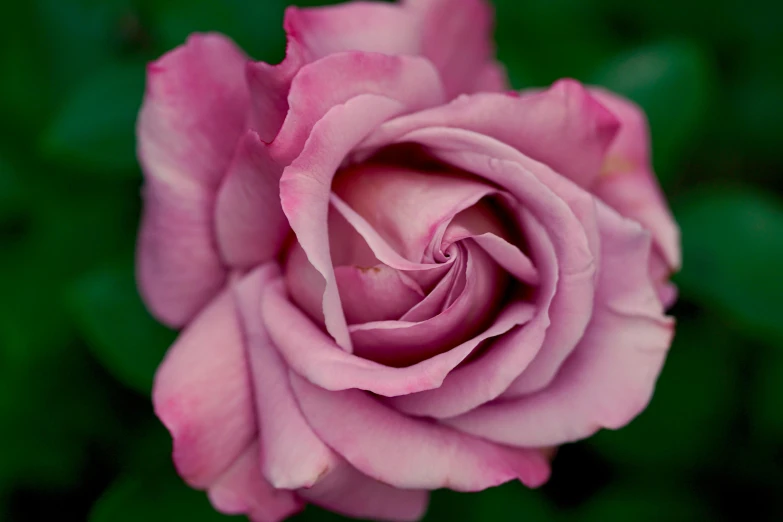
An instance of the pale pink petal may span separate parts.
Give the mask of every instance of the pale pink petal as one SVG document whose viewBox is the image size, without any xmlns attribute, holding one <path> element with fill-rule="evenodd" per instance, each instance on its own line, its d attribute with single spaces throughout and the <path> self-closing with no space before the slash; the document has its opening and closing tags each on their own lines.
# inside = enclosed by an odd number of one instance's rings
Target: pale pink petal
<svg viewBox="0 0 783 522">
<path fill-rule="evenodd" d="M 308 501 L 347 516 L 365 519 L 410 522 L 419 521 L 423 516 L 427 507 L 429 492 L 425 490 L 405 489 L 395 488 L 362 474 L 341 458 L 339 465 L 312 488 L 299 490 L 298 495 Z"/>
<path fill-rule="evenodd" d="M 208 303 L 222 288 L 226 279 L 226 270 L 222 263 L 213 234 L 213 212 L 215 192 L 187 179 L 178 187 L 152 177 L 148 177 L 142 190 L 142 196 L 144 203 L 136 250 L 136 274 L 139 291 L 145 303 L 155 317 L 169 326 L 176 327 L 184 325 Z"/>
<path fill-rule="evenodd" d="M 501 443 L 539 446 L 554 445 L 583 438 L 603 427 L 615 429 L 627 424 L 646 406 L 670 344 L 673 332 L 673 321 L 665 316 L 649 277 L 647 264 L 651 243 L 650 235 L 636 223 L 622 218 L 609 208 L 599 204 L 598 218 L 601 230 L 602 260 L 593 318 L 577 348 L 566 361 L 549 387 L 537 393 L 511 400 L 485 405 L 463 415 L 443 421 L 463 431 Z"/>
<path fill-rule="evenodd" d="M 488 87 L 496 87 L 500 82 L 498 70 L 488 70 L 494 63 L 492 36 L 493 15 L 489 3 L 483 0 L 461 0 L 458 8 L 449 0 L 408 0 L 401 5 L 362 1 L 346 3 L 335 6 L 306 9 L 289 8 L 286 12 L 285 26 L 289 39 L 302 45 L 305 56 L 311 61 L 344 51 L 378 52 L 390 55 L 420 55 L 434 63 L 443 79 L 449 98 L 464 92 L 473 92 Z"/>
<path fill-rule="evenodd" d="M 335 269 L 336 279 L 348 325 L 353 324 L 398 319 L 412 307 L 422 300 L 424 293 L 417 283 L 404 274 L 385 265 L 381 264 L 368 267 L 360 266 L 340 266 Z"/>
<path fill-rule="evenodd" d="M 283 124 L 270 149 L 274 158 L 286 166 L 300 154 L 315 124 L 331 109 L 357 96 L 371 94 L 390 97 L 406 105 L 405 113 L 441 104 L 444 100 L 443 89 L 436 70 L 428 61 L 417 57 L 395 56 L 364 52 L 345 52 L 326 57 L 303 67 L 293 79 L 288 98 L 289 111 Z"/>
<path fill-rule="evenodd" d="M 257 132 L 264 142 L 270 143 L 278 133 L 289 110 L 288 97 L 292 80 L 306 62 L 300 45 L 295 41 L 289 40 L 284 61 L 277 65 L 272 65 L 262 62 L 247 62 L 246 67 L 246 78 L 251 98 L 251 109 L 249 117 L 249 127 Z"/>
<path fill-rule="evenodd" d="M 206 487 L 232 463 L 251 441 L 256 430 L 245 349 L 236 310 L 229 292 L 224 292 L 202 311 L 184 331 L 169 350 L 156 375 L 153 393 L 153 401 L 156 414 L 171 433 L 174 443 L 173 458 L 179 474 L 194 487 Z"/>
<path fill-rule="evenodd" d="M 293 515 L 302 509 L 303 503 L 290 491 L 273 488 L 261 475 L 259 466 L 260 462 L 260 454 L 258 448 L 258 443 L 253 442 L 228 470 L 213 484 L 208 489 L 209 498 L 214 508 L 225 514 L 232 515 L 245 514 L 251 522 L 280 522 Z"/>
<path fill-rule="evenodd" d="M 372 1 L 357 1 L 333 6 L 304 9 L 289 7 L 286 11 L 284 25 L 289 38 L 301 43 L 309 61 L 313 61 L 331 54 L 347 51 L 377 52 L 392 55 L 418 55 L 420 47 L 420 37 L 417 25 L 413 23 L 411 16 L 397 5 Z"/>
<path fill-rule="evenodd" d="M 337 288 L 331 258 L 327 224 L 331 181 L 347 153 L 373 128 L 383 121 L 405 109 L 404 105 L 392 99 L 375 95 L 361 95 L 340 106 L 335 107 L 321 120 L 316 124 L 301 156 L 285 170 L 281 182 L 281 196 L 283 209 L 296 236 L 298 241 L 311 263 L 325 279 L 326 284 L 323 296 L 323 308 L 326 327 L 341 348 L 351 351 L 351 344 Z"/>
<path fill-rule="evenodd" d="M 473 91 L 477 79 L 484 71 L 486 66 L 494 60 L 494 49 L 492 36 L 494 17 L 490 2 L 486 0 L 460 0 L 458 6 L 451 0 L 405 0 L 404 7 L 413 13 L 413 18 L 418 22 L 421 41 L 420 53 L 434 63 L 440 71 L 449 99 L 461 93 Z"/>
<path fill-rule="evenodd" d="M 505 67 L 499 62 L 489 62 L 483 68 L 476 78 L 472 88 L 466 93 L 491 92 L 505 92 L 511 89 L 510 84 Z"/>
<path fill-rule="evenodd" d="M 290 368 L 316 385 L 328 390 L 361 389 L 385 396 L 399 396 L 437 387 L 441 385 L 446 375 L 469 356 L 483 340 L 501 335 L 529 319 L 529 311 L 520 304 L 510 305 L 500 312 L 494 323 L 483 332 L 472 339 L 448 351 L 409 367 L 394 368 L 361 358 L 344 351 L 294 304 L 289 301 L 283 282 L 279 281 L 268 286 L 262 299 L 262 316 L 270 338 Z"/>
<path fill-rule="evenodd" d="M 261 315 L 261 296 L 265 286 L 274 278 L 279 277 L 279 270 L 275 264 L 269 264 L 253 271 L 243 278 L 235 287 L 235 295 L 242 318 L 253 380 L 261 446 L 263 455 L 262 474 L 275 488 L 290 489 L 310 487 L 337 465 L 333 452 L 318 439 L 303 418 L 290 388 L 288 370 L 266 333 Z"/>
<path fill-rule="evenodd" d="M 138 245 L 138 275 L 140 290 L 148 306 L 157 317 L 171 326 L 181 326 L 194 316 L 221 288 L 225 275 L 214 242 L 211 218 L 217 188 L 230 161 L 245 122 L 250 100 L 244 78 L 245 55 L 226 38 L 216 35 L 193 35 L 186 43 L 148 66 L 146 95 L 137 121 L 138 155 L 147 182 L 143 193 L 145 203 Z"/>
<path fill-rule="evenodd" d="M 647 122 L 642 109 L 630 101 L 599 88 L 595 88 L 590 91 L 597 100 L 615 114 L 621 123 L 619 132 L 609 151 L 604 168 L 604 173 L 591 188 L 596 195 L 623 215 L 639 222 L 652 233 L 656 248 L 660 250 L 672 271 L 678 270 L 681 265 L 680 232 L 668 208 L 650 163 L 650 142 Z"/>
<path fill-rule="evenodd" d="M 476 491 L 517 479 L 531 487 L 541 486 L 549 477 L 549 463 L 537 450 L 505 447 L 474 438 L 425 420 L 411 418 L 393 410 L 361 390 L 330 392 L 311 384 L 299 376 L 292 375 L 293 389 L 305 417 L 319 437 L 361 472 L 387 484 L 403 488 L 435 489 L 445 487 L 460 491 Z"/>
<path fill-rule="evenodd" d="M 218 242 L 224 261 L 232 267 L 248 267 L 268 261 L 276 256 L 290 230 L 281 206 L 279 191 L 279 182 L 283 169 L 269 157 L 268 150 L 254 131 L 248 131 L 240 141 L 233 161 L 228 170 L 227 176 L 218 193 L 215 211 L 215 224 Z"/>
<path fill-rule="evenodd" d="M 373 146 L 398 140 L 400 136 L 416 130 L 431 127 L 446 127 L 464 129 L 494 138 L 513 147 L 529 157 L 546 164 L 555 171 L 588 188 L 600 174 L 606 153 L 618 129 L 618 120 L 588 93 L 586 89 L 574 80 L 559 80 L 547 91 L 521 96 L 491 93 L 484 93 L 461 97 L 446 105 L 393 120 L 385 124 L 365 142 L 364 146 Z"/>
<path fill-rule="evenodd" d="M 429 319 L 415 323 L 404 321 L 379 321 L 353 325 L 349 327 L 354 345 L 355 352 L 358 356 L 393 366 L 406 366 L 434 356 L 469 339 L 495 313 L 508 281 L 507 276 L 479 246 L 467 239 L 461 250 L 466 266 L 466 285 L 451 304 L 439 314 Z"/>
</svg>

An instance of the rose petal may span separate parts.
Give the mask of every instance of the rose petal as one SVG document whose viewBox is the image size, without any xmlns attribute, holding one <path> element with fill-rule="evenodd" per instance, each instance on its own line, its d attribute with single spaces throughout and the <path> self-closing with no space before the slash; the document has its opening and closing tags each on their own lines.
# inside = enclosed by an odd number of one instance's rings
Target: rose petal
<svg viewBox="0 0 783 522">
<path fill-rule="evenodd" d="M 433 262 L 432 256 L 426 256 L 440 227 L 440 236 L 453 217 L 476 204 L 479 200 L 498 191 L 494 187 L 455 173 L 441 172 L 421 172 L 405 168 L 377 165 L 362 165 L 356 168 L 341 172 L 334 184 L 333 190 L 338 197 L 366 220 L 400 255 L 413 262 Z"/>
<path fill-rule="evenodd" d="M 265 286 L 274 278 L 279 277 L 279 269 L 274 265 L 266 265 L 248 274 L 234 287 L 237 305 L 241 313 L 246 338 L 248 357 L 250 361 L 263 458 L 262 467 L 263 476 L 276 488 L 293 489 L 312 486 L 337 465 L 333 452 L 318 439 L 303 418 L 290 388 L 288 370 L 270 340 L 264 328 L 261 313 L 261 296 Z"/>
<path fill-rule="evenodd" d="M 351 465 L 340 459 L 340 464 L 313 488 L 298 490 L 299 496 L 328 509 L 348 516 L 366 519 L 410 522 L 421 520 L 428 504 L 429 492 L 424 490 L 399 489 L 377 481 L 359 472 Z"/>
<path fill-rule="evenodd" d="M 441 73 L 449 99 L 461 93 L 471 91 L 477 79 L 494 57 L 494 49 L 492 44 L 493 14 L 490 3 L 484 0 L 461 0 L 458 9 L 451 0 L 407 0 L 403 6 L 413 12 L 415 19 L 420 21 L 419 29 L 422 40 L 420 53 L 434 63 Z"/>
<path fill-rule="evenodd" d="M 229 292 L 223 292 L 193 320 L 169 350 L 156 375 L 153 393 L 153 401 L 156 414 L 171 433 L 174 441 L 173 458 L 179 474 L 194 487 L 206 487 L 232 463 L 251 441 L 256 430 L 244 345 L 235 307 Z"/>
<path fill-rule="evenodd" d="M 642 110 L 632 102 L 599 88 L 593 88 L 590 93 L 602 104 L 615 114 L 621 123 L 620 130 L 608 153 L 603 174 L 592 187 L 592 191 L 599 197 L 623 215 L 637 221 L 652 232 L 656 248 L 660 251 L 672 271 L 678 270 L 681 265 L 680 232 L 668 208 L 657 180 L 650 166 L 650 152 L 649 133 L 645 116 Z"/>
<path fill-rule="evenodd" d="M 245 71 L 247 84 L 251 95 L 250 128 L 256 131 L 265 143 L 270 143 L 278 133 L 289 110 L 288 97 L 292 80 L 306 62 L 300 45 L 295 41 L 288 41 L 285 60 L 277 65 L 272 65 L 262 62 L 247 62 Z"/>
<path fill-rule="evenodd" d="M 582 186 L 589 187 L 601 172 L 607 150 L 615 136 L 619 125 L 617 119 L 591 96 L 584 87 L 574 80 L 560 80 L 546 91 L 519 97 L 490 93 L 463 96 L 449 104 L 392 120 L 380 127 L 363 145 L 369 147 L 398 140 L 402 136 L 418 129 L 437 127 L 459 128 L 494 138 L 513 147 L 527 156 L 543 163 Z"/>
<path fill-rule="evenodd" d="M 422 300 L 424 293 L 417 283 L 404 274 L 385 265 L 380 264 L 371 267 L 341 266 L 335 269 L 336 279 L 348 324 L 359 324 L 374 321 L 397 320 L 412 307 Z"/>
<path fill-rule="evenodd" d="M 287 165 L 300 154 L 315 124 L 334 107 L 361 95 L 372 95 L 387 96 L 403 103 L 407 112 L 438 105 L 444 101 L 443 91 L 437 72 L 429 62 L 419 57 L 395 56 L 364 52 L 344 52 L 323 58 L 301 68 L 293 79 L 288 98 L 289 111 L 280 131 L 271 146 L 270 151 L 274 158 L 282 164 Z"/>
<path fill-rule="evenodd" d="M 212 211 L 217 188 L 231 159 L 237 141 L 242 133 L 250 99 L 244 79 L 245 56 L 226 38 L 216 35 L 194 35 L 183 45 L 148 66 L 147 92 L 137 123 L 139 159 L 145 174 L 144 211 L 138 245 L 138 279 L 141 293 L 152 312 L 169 326 L 181 326 L 196 314 L 221 288 L 226 276 L 213 240 Z"/>
<path fill-rule="evenodd" d="M 604 205 L 600 205 L 598 215 L 602 238 L 602 262 L 593 318 L 579 345 L 560 370 L 549 387 L 535 394 L 483 406 L 463 415 L 443 421 L 465 432 L 502 443 L 540 446 L 561 444 L 588 436 L 601 427 L 618 428 L 626 424 L 647 405 L 672 337 L 673 321 L 663 315 L 662 308 L 648 275 L 647 261 L 651 244 L 650 235 L 636 223 L 622 218 Z"/>
<path fill-rule="evenodd" d="M 546 166 L 531 159 L 505 144 L 492 138 L 469 131 L 438 127 L 411 132 L 398 139 L 417 142 L 428 147 L 431 153 L 445 162 L 483 177 L 503 188 L 532 213 L 547 230 L 554 245 L 561 274 L 561 282 L 550 309 L 551 328 L 544 345 L 531 364 L 512 386 L 527 391 L 534 391 L 546 386 L 581 337 L 591 316 L 598 252 L 598 233 L 595 221 L 595 198 L 588 193 Z"/>
<path fill-rule="evenodd" d="M 209 498 L 215 509 L 225 514 L 234 515 L 244 514 L 253 522 L 279 522 L 296 513 L 302 509 L 303 504 L 292 492 L 273 488 L 261 475 L 259 467 L 260 457 L 257 444 L 253 442 L 236 461 L 208 490 Z"/>
<path fill-rule="evenodd" d="M 492 92 L 505 92 L 510 89 L 510 85 L 507 73 L 505 68 L 500 62 L 490 62 L 484 66 L 482 70 L 477 77 L 472 89 L 468 90 L 467 93 Z"/>
<path fill-rule="evenodd" d="M 537 265 L 541 267 L 541 283 L 535 303 L 522 303 L 530 317 L 529 321 L 500 337 L 487 346 L 481 355 L 453 370 L 440 387 L 412 394 L 386 399 L 386 403 L 407 414 L 440 418 L 460 415 L 500 396 L 530 363 L 540 351 L 550 323 L 549 311 L 559 278 L 556 254 L 545 229 L 526 210 L 522 209 L 520 221 L 525 236 L 535 257 Z M 571 276 L 565 275 L 566 280 Z M 561 287 L 566 283 L 560 282 Z"/>
<path fill-rule="evenodd" d="M 541 486 L 549 477 L 549 463 L 537 450 L 504 447 L 482 441 L 427 421 L 413 419 L 390 409 L 360 390 L 329 392 L 311 384 L 300 377 L 292 375 L 291 383 L 304 415 L 319 437 L 360 471 L 380 481 L 395 487 L 433 489 L 444 487 L 460 491 L 476 491 L 517 479 L 531 487 Z"/>
<path fill-rule="evenodd" d="M 215 211 L 215 223 L 218 244 L 225 262 L 234 267 L 247 267 L 268 261 L 277 255 L 289 231 L 288 223 L 281 207 L 279 192 L 279 182 L 283 168 L 270 158 L 266 147 L 254 131 L 248 131 L 240 141 L 233 161 L 228 170 L 225 180 L 218 193 Z"/>
<path fill-rule="evenodd" d="M 353 50 L 398 55 L 422 55 L 437 66 L 450 98 L 463 92 L 473 92 L 477 85 L 497 85 L 497 72 L 486 72 L 487 66 L 493 63 L 492 30 L 492 10 L 485 0 L 462 0 L 457 10 L 449 0 L 409 0 L 400 5 L 391 5 L 379 2 L 352 2 L 336 6 L 307 9 L 289 8 L 286 12 L 285 27 L 290 39 L 301 43 L 311 61 L 336 53 Z M 478 83 L 477 78 L 496 76 Z"/>
<path fill-rule="evenodd" d="M 353 325 L 349 327 L 354 345 L 355 353 L 359 356 L 392 366 L 406 366 L 433 356 L 470 338 L 496 311 L 498 301 L 506 288 L 507 277 L 485 252 L 470 240 L 466 240 L 463 248 L 466 267 L 466 284 L 460 295 L 439 314 L 429 319 L 416 323 L 401 321 L 379 321 Z"/>
<path fill-rule="evenodd" d="M 290 368 L 316 385 L 328 390 L 342 390 L 352 388 L 367 390 L 380 395 L 393 396 L 403 395 L 437 387 L 441 385 L 445 376 L 467 357 L 484 340 L 501 335 L 530 318 L 527 311 L 520 305 L 512 305 L 503 310 L 486 330 L 472 339 L 450 350 L 415 365 L 403 368 L 392 368 L 348 353 L 338 347 L 331 338 L 320 329 L 294 305 L 289 301 L 282 280 L 268 286 L 262 298 L 262 314 L 267 331 L 274 344 Z"/>
</svg>

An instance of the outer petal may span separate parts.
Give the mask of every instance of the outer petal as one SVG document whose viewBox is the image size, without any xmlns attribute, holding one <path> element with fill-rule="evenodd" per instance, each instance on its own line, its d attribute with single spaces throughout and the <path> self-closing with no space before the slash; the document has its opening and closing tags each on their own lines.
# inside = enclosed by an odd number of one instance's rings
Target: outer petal
<svg viewBox="0 0 783 522">
<path fill-rule="evenodd" d="M 602 89 L 592 89 L 590 93 L 617 116 L 621 123 L 620 132 L 611 147 L 604 168 L 604 173 L 592 187 L 592 191 L 599 197 L 623 215 L 637 221 L 652 232 L 655 245 L 671 269 L 676 270 L 681 266 L 680 232 L 668 208 L 656 178 L 651 169 L 649 153 L 649 136 L 646 119 L 642 110 L 631 102 Z"/>
<path fill-rule="evenodd" d="M 156 376 L 153 397 L 155 411 L 174 439 L 174 461 L 180 475 L 194 487 L 206 487 L 229 466 L 250 443 L 256 430 L 248 371 L 237 313 L 229 293 L 225 292 L 218 297 L 189 325 L 170 349 Z"/>
<path fill-rule="evenodd" d="M 527 445 L 553 445 L 580 439 L 591 434 L 601 427 L 618 428 L 626 424 L 644 408 L 649 399 L 672 338 L 673 321 L 665 317 L 648 275 L 647 261 L 651 243 L 649 234 L 634 222 L 620 218 L 615 212 L 602 205 L 598 207 L 602 236 L 602 262 L 593 318 L 582 340 L 549 387 L 535 394 L 484 406 L 444 422 L 462 431 L 503 443 Z"/>
<path fill-rule="evenodd" d="M 272 65 L 262 62 L 248 62 L 246 66 L 246 79 L 251 97 L 251 109 L 249 121 L 250 128 L 256 131 L 264 142 L 268 143 L 272 141 L 279 131 L 289 110 L 288 96 L 293 78 L 306 62 L 300 45 L 295 41 L 288 41 L 285 60 L 277 65 Z"/>
<path fill-rule="evenodd" d="M 313 61 L 331 54 L 347 51 L 377 52 L 392 55 L 419 55 L 420 44 L 417 25 L 413 24 L 411 16 L 398 5 L 378 2 L 358 1 L 334 6 L 305 9 L 290 7 L 286 10 L 284 25 L 289 38 L 297 41 L 302 45 L 309 61 Z"/>
<path fill-rule="evenodd" d="M 292 492 L 273 488 L 261 475 L 259 467 L 260 457 L 257 443 L 252 443 L 236 461 L 208 490 L 209 499 L 215 508 L 220 512 L 231 515 L 245 514 L 253 522 L 279 522 L 296 513 L 302 509 L 302 503 Z"/>
<path fill-rule="evenodd" d="M 405 104 L 408 112 L 438 105 L 444 101 L 441 83 L 436 71 L 428 61 L 415 57 L 391 56 L 375 53 L 361 52 L 343 52 L 304 66 L 293 79 L 288 99 L 289 111 L 279 133 L 272 144 L 271 153 L 282 164 L 287 165 L 300 154 L 314 126 L 330 109 L 360 95 L 370 94 L 387 96 Z"/>
<path fill-rule="evenodd" d="M 290 229 L 282 210 L 279 191 L 279 181 L 284 169 L 271 159 L 266 146 L 261 142 L 258 134 L 249 130 L 240 141 L 236 153 L 225 180 L 218 194 L 215 212 L 215 224 L 218 242 L 224 261 L 234 267 L 247 267 L 268 261 L 277 255 Z"/>
<path fill-rule="evenodd" d="M 299 490 L 297 494 L 308 501 L 348 516 L 366 519 L 411 522 L 419 520 L 423 517 L 428 502 L 429 492 L 424 490 L 399 489 L 377 481 L 361 473 L 341 458 L 339 465 L 312 488 Z"/>
<path fill-rule="evenodd" d="M 549 464 L 539 451 L 530 449 L 507 448 L 467 436 L 430 422 L 410 418 L 387 407 L 360 390 L 329 392 L 311 384 L 298 376 L 292 376 L 293 388 L 306 419 L 323 440 L 350 463 L 369 476 L 396 487 L 431 489 L 446 487 L 460 491 L 476 491 L 517 479 L 531 487 L 541 486 L 549 477 Z"/>
<path fill-rule="evenodd" d="M 292 489 L 311 486 L 338 464 L 333 453 L 318 439 L 302 417 L 289 385 L 288 369 L 284 364 L 266 333 L 261 315 L 261 297 L 264 287 L 274 278 L 279 277 L 279 268 L 270 264 L 255 270 L 246 276 L 236 287 L 235 294 L 244 325 L 248 355 L 251 368 L 260 435 L 260 442 L 264 458 L 261 467 L 263 475 L 275 488 Z"/>
<path fill-rule="evenodd" d="M 155 315 L 171 326 L 179 326 L 187 322 L 221 287 L 225 276 L 213 239 L 211 223 L 215 195 L 244 126 L 249 100 L 244 78 L 245 57 L 229 40 L 217 35 L 198 35 L 190 38 L 185 46 L 178 48 L 149 66 L 147 91 L 138 121 L 138 154 L 147 182 L 144 192 L 145 207 L 138 244 L 138 278 L 143 297 Z"/>
<path fill-rule="evenodd" d="M 494 138 L 515 148 L 527 156 L 543 163 L 584 187 L 589 187 L 601 172 L 606 152 L 615 136 L 619 124 L 616 118 L 600 104 L 575 80 L 561 80 L 545 91 L 520 97 L 501 94 L 483 94 L 461 97 L 447 105 L 392 120 L 380 128 L 365 144 L 369 146 L 386 143 L 412 131 L 432 127 L 444 127 L 464 129 Z"/>
<path fill-rule="evenodd" d="M 452 0 L 405 0 L 404 5 L 418 23 L 421 37 L 421 54 L 431 60 L 440 71 L 450 99 L 461 93 L 474 91 L 477 79 L 485 72 L 485 68 L 494 58 L 494 49 L 492 44 L 493 14 L 489 2 L 482 0 L 460 0 L 458 8 Z"/>
<path fill-rule="evenodd" d="M 489 4 L 483 0 L 461 0 L 458 10 L 450 0 L 407 0 L 402 6 L 378 2 L 352 2 L 336 6 L 300 10 L 292 7 L 286 12 L 285 27 L 290 39 L 302 44 L 309 61 L 342 51 L 355 50 L 396 55 L 422 55 L 436 65 L 443 79 L 449 98 L 463 92 L 473 92 L 486 85 L 495 86 L 499 83 L 497 70 L 488 71 L 487 66 L 493 63 L 492 30 L 492 13 Z"/>
<path fill-rule="evenodd" d="M 505 67 L 500 62 L 491 62 L 486 64 L 476 79 L 472 89 L 467 93 L 490 92 L 502 92 L 509 91 L 511 87 Z"/>
</svg>

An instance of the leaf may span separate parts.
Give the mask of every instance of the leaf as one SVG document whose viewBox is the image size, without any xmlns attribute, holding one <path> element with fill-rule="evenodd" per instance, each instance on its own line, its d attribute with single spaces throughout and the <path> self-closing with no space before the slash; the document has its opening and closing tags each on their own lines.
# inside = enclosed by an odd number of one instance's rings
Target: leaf
<svg viewBox="0 0 783 522">
<path fill-rule="evenodd" d="M 132 267 L 118 265 L 90 273 L 74 283 L 69 293 L 71 308 L 80 329 L 98 359 L 122 383 L 144 394 L 150 394 L 155 371 L 176 334 L 153 319 L 146 310 L 137 292 Z"/>
<path fill-rule="evenodd" d="M 664 41 L 623 52 L 607 62 L 590 77 L 589 81 L 626 96 L 639 104 L 647 114 L 651 130 L 654 167 L 664 184 L 671 181 L 684 151 L 693 140 L 704 120 L 710 99 L 714 73 L 712 65 L 704 51 L 692 42 L 684 41 Z"/>
<path fill-rule="evenodd" d="M 24 206 L 24 188 L 15 169 L 4 158 L 0 157 L 0 223 L 6 219 L 20 213 Z"/>
<path fill-rule="evenodd" d="M 571 0 L 495 0 L 497 28 L 495 34 L 499 58 L 507 67 L 512 84 L 516 89 L 547 85 L 562 77 L 582 78 L 604 60 L 611 49 L 611 43 L 607 36 L 607 31 L 594 6 L 586 2 L 575 2 Z M 552 38 L 552 34 L 557 34 L 558 38 Z"/>
<path fill-rule="evenodd" d="M 144 90 L 144 66 L 140 63 L 120 63 L 109 65 L 85 80 L 66 101 L 43 136 L 41 144 L 42 152 L 51 159 L 70 165 L 112 175 L 138 176 L 134 137 L 136 116 L 140 107 Z"/>
<path fill-rule="evenodd" d="M 676 279 L 684 294 L 707 308 L 721 311 L 746 329 L 750 335 L 778 346 L 783 337 L 783 277 L 779 276 L 783 257 L 783 208 L 780 201 L 769 195 L 745 187 L 711 187 L 695 191 L 675 204 L 674 211 L 682 230 L 684 268 Z"/>
<path fill-rule="evenodd" d="M 716 520 L 716 515 L 686 489 L 663 489 L 657 484 L 646 484 L 641 479 L 620 485 L 616 485 L 598 495 L 576 512 L 565 519 L 576 522 L 658 522 L 662 520 L 669 522 L 690 522 L 700 520 Z"/>
<path fill-rule="evenodd" d="M 762 364 L 758 365 L 756 377 L 752 382 L 751 389 L 750 413 L 752 426 L 756 439 L 767 443 L 778 444 L 783 440 L 783 351 L 777 345 L 774 350 L 761 354 Z"/>
<path fill-rule="evenodd" d="M 588 442 L 620 467 L 647 471 L 658 470 L 682 474 L 698 466 L 710 463 L 728 441 L 731 426 L 739 411 L 739 391 L 741 387 L 736 350 L 739 340 L 726 331 L 715 316 L 707 316 L 679 321 L 673 343 L 650 404 L 644 412 L 628 426 L 616 431 L 601 431 Z"/>
<path fill-rule="evenodd" d="M 232 520 L 241 522 L 241 518 L 222 515 L 213 509 L 204 493 L 189 488 L 176 474 L 172 466 L 169 464 L 160 466 L 156 469 L 148 468 L 129 470 L 112 484 L 100 499 L 94 505 L 89 518 L 89 522 L 169 522 L 173 521 L 202 522 L 227 522 Z M 168 463 L 170 459 L 157 461 Z"/>
<path fill-rule="evenodd" d="M 150 12 L 151 28 L 160 44 L 162 51 L 167 51 L 184 43 L 188 35 L 194 32 L 205 32 L 212 31 L 222 33 L 233 39 L 241 49 L 256 59 L 277 63 L 284 57 L 285 41 L 283 26 L 283 13 L 288 2 L 281 0 L 222 0 L 218 3 L 211 0 L 147 0 L 147 8 Z"/>
</svg>

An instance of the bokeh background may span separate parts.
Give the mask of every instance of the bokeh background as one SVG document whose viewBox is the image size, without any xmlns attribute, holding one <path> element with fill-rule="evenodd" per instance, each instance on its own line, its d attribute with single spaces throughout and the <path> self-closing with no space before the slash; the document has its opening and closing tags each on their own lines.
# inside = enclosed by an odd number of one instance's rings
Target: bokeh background
<svg viewBox="0 0 783 522">
<path fill-rule="evenodd" d="M 677 336 L 650 408 L 627 428 L 562 448 L 554 463 L 553 480 L 538 492 L 513 484 L 472 495 L 436 491 L 427 521 L 778 521 L 783 519 L 783 242 L 783 2 L 755 0 L 496 0 L 498 50 L 516 88 L 547 85 L 563 75 L 606 86 L 634 99 L 648 111 L 654 143 L 654 163 L 683 231 L 685 268 L 676 278 L 681 290 Z M 284 55 L 283 0 L 34 0 L 4 4 L 0 27 L 0 520 L 17 522 L 87 520 L 91 522 L 229 521 L 211 510 L 203 494 L 189 490 L 176 477 L 169 461 L 170 441 L 152 414 L 149 395 L 154 369 L 175 335 L 148 317 L 136 293 L 132 269 L 141 177 L 134 155 L 134 122 L 144 88 L 144 63 L 183 42 L 189 32 L 215 30 L 230 35 L 255 58 L 277 63 Z M 341 518 L 310 507 L 296 521 L 335 521 Z"/>
</svg>

